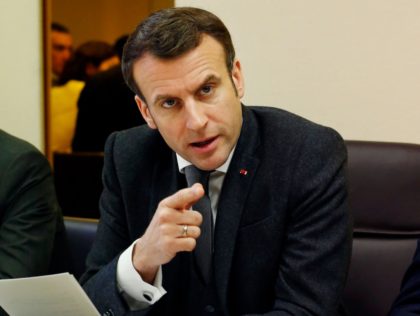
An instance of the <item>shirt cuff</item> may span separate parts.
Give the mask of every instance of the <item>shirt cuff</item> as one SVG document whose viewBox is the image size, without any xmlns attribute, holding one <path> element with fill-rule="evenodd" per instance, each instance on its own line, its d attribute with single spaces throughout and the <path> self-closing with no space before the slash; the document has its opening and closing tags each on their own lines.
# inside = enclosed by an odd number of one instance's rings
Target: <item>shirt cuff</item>
<svg viewBox="0 0 420 316">
<path fill-rule="evenodd" d="M 120 291 L 129 306 L 132 310 L 145 308 L 157 302 L 167 291 L 162 286 L 162 270 L 161 265 L 159 268 L 153 284 L 146 283 L 135 269 L 132 262 L 132 254 L 136 241 L 120 255 L 117 265 L 117 283 Z"/>
</svg>

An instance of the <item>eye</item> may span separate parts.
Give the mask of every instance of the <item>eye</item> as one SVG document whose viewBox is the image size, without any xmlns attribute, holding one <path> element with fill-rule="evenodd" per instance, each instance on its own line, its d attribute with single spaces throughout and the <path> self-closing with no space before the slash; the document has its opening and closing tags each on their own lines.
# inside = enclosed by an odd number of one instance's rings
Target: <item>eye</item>
<svg viewBox="0 0 420 316">
<path fill-rule="evenodd" d="M 211 94 L 212 90 L 213 92 L 213 87 L 210 85 L 205 85 L 201 88 L 200 93 L 205 96 Z"/>
<path fill-rule="evenodd" d="M 165 108 L 170 108 L 174 107 L 177 103 L 178 102 L 174 99 L 169 99 L 165 100 L 162 104 L 162 106 Z"/>
</svg>

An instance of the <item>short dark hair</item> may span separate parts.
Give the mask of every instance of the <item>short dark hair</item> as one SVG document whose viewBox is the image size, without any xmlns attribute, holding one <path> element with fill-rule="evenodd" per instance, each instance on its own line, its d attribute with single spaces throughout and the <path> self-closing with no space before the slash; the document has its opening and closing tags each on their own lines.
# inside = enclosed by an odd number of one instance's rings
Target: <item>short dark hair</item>
<svg viewBox="0 0 420 316">
<path fill-rule="evenodd" d="M 52 22 L 51 25 L 51 31 L 55 31 L 63 33 L 68 33 L 68 34 L 70 33 L 69 29 L 65 26 L 61 24 L 56 22 Z"/>
<path fill-rule="evenodd" d="M 235 52 L 229 31 L 220 19 L 212 13 L 202 9 L 189 7 L 178 7 L 160 10 L 153 13 L 145 20 L 141 22 L 130 36 L 124 47 L 122 62 L 122 69 L 125 80 L 130 89 L 140 97 L 146 103 L 144 96 L 134 80 L 133 71 L 133 65 L 135 61 L 142 57 L 145 53 L 149 53 L 159 58 L 168 59 L 177 57 L 197 47 L 201 42 L 203 33 L 215 38 L 223 47 L 225 52 L 226 65 L 229 72 L 233 71 L 232 70 L 235 57 Z"/>
</svg>

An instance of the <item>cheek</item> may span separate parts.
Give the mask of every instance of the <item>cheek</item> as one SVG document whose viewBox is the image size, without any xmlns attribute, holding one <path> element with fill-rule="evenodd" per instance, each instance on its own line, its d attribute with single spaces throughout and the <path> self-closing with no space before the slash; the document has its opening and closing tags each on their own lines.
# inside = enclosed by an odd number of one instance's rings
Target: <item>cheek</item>
<svg viewBox="0 0 420 316">
<path fill-rule="evenodd" d="M 226 128 L 229 130 L 230 136 L 236 138 L 240 132 L 240 131 L 242 124 L 242 116 L 241 105 L 238 101 L 237 99 L 236 99 L 232 101 L 233 103 L 229 109 L 224 115 L 223 119 L 225 123 Z"/>
<path fill-rule="evenodd" d="M 176 120 L 172 120 L 169 122 L 160 122 L 157 126 L 158 131 L 159 131 L 166 141 L 168 143 L 175 145 L 175 146 L 180 143 L 180 142 L 183 138 L 182 131 L 183 130 L 181 122 L 177 122 Z"/>
</svg>

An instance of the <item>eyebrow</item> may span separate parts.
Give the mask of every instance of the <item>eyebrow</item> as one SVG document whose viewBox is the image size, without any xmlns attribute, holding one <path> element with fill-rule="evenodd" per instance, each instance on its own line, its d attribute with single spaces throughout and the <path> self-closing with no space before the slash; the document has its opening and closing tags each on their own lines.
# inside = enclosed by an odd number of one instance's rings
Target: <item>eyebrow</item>
<svg viewBox="0 0 420 316">
<path fill-rule="evenodd" d="M 198 86 L 199 87 L 195 90 L 197 91 L 204 85 L 210 82 L 220 83 L 221 82 L 221 78 L 220 77 L 213 74 L 209 74 Z M 174 98 L 176 98 L 169 94 L 159 94 L 161 95 L 157 95 L 153 101 L 152 104 L 156 104 L 163 100 Z"/>
<path fill-rule="evenodd" d="M 207 76 L 198 87 L 196 90 L 198 90 L 202 87 L 210 82 L 215 82 L 213 83 L 219 84 L 221 82 L 221 78 L 220 77 L 213 74 L 211 74 Z"/>
</svg>

